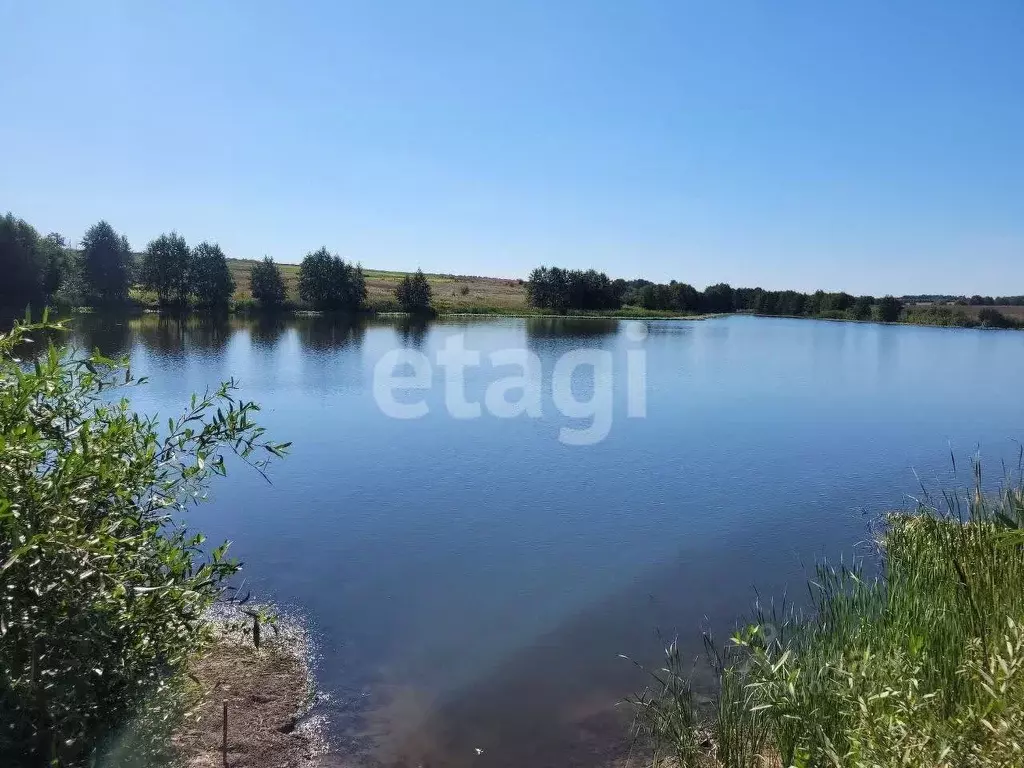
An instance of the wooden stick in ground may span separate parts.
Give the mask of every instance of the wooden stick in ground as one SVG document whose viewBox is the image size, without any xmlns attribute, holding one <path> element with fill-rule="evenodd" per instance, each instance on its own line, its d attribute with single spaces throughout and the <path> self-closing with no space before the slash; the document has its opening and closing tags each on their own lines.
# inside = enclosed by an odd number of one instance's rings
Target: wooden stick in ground
<svg viewBox="0 0 1024 768">
<path fill-rule="evenodd" d="M 226 699 L 223 702 L 222 739 L 222 755 L 223 765 L 227 766 L 228 762 L 227 755 L 228 718 L 228 703 Z"/>
</svg>

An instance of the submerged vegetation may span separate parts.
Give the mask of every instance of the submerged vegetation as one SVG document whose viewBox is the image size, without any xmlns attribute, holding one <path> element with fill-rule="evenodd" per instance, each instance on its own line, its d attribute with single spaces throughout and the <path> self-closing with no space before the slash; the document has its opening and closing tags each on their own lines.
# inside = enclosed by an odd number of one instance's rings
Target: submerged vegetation
<svg viewBox="0 0 1024 768">
<path fill-rule="evenodd" d="M 705 638 L 719 685 L 714 714 L 703 719 L 696 709 L 686 670 L 674 645 L 668 649 L 666 667 L 655 674 L 656 688 L 636 700 L 639 731 L 652 738 L 658 764 L 739 768 L 770 766 L 894 767 L 899 766 L 1024 766 L 1024 539 L 1024 484 L 1018 482 L 991 498 L 980 493 L 980 468 L 976 467 L 977 482 L 972 492 L 943 495 L 940 504 L 924 499 L 915 513 L 890 515 L 880 536 L 881 575 L 870 579 L 860 567 L 818 567 L 808 609 L 760 613 L 723 647 Z"/>
<path fill-rule="evenodd" d="M 230 453 L 262 474 L 271 460 L 283 454 L 289 445 L 272 442 L 254 420 L 258 405 L 238 399 L 234 381 L 189 402 L 180 416 L 162 424 L 134 413 L 120 390 L 141 384 L 123 363 L 30 339 L 62 332 L 44 319 L 41 325 L 19 325 L 0 339 L 0 595 L 0 765 L 88 765 L 109 735 L 143 700 L 158 700 L 168 684 L 211 637 L 207 609 L 226 592 L 226 581 L 240 566 L 226 556 L 226 544 L 208 550 L 201 535 L 183 528 L 177 517 L 189 505 L 201 501 L 210 476 L 226 473 Z"/>
</svg>

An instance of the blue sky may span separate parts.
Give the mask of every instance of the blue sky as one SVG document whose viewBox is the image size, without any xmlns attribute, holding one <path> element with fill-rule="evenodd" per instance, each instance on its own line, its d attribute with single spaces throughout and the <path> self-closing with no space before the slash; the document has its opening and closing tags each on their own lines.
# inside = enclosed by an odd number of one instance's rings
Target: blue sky
<svg viewBox="0 0 1024 768">
<path fill-rule="evenodd" d="M 6 151 L 0 178 L 0 207 L 77 241 L 87 226 L 106 217 L 139 248 L 162 231 L 177 229 L 190 241 L 218 240 L 230 255 L 294 261 L 320 244 L 371 267 L 522 277 L 537 263 L 600 268 L 613 276 L 786 288 L 883 292 L 1024 293 L 1024 4 L 1017 0 L 969 2 L 599 2 L 590 0 L 414 2 L 62 2 L 1 0 L 0 139 Z"/>
</svg>

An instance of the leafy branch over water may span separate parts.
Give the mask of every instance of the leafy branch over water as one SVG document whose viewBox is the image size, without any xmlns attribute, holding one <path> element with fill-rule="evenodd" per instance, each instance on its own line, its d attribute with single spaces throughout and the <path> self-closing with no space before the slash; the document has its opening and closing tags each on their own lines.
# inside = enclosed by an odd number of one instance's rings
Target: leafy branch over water
<svg viewBox="0 0 1024 768">
<path fill-rule="evenodd" d="M 39 349 L 30 336 L 61 331 L 61 326 L 45 319 L 39 325 L 21 324 L 0 338 L 0 724 L 1 764 L 72 765 L 87 761 L 107 733 L 144 697 L 155 693 L 209 637 L 204 613 L 224 592 L 226 581 L 240 566 L 226 555 L 226 542 L 205 554 L 204 537 L 185 528 L 174 516 L 202 498 L 210 477 L 227 471 L 225 456 L 233 454 L 264 476 L 270 462 L 286 453 L 290 444 L 272 442 L 255 420 L 259 405 L 239 399 L 234 380 L 192 400 L 178 419 L 170 418 L 162 435 L 157 420 L 133 413 L 127 398 L 113 399 L 117 389 L 142 384 L 124 363 L 93 354 L 82 356 L 51 344 L 30 360 L 18 359 L 19 351 Z"/>
</svg>

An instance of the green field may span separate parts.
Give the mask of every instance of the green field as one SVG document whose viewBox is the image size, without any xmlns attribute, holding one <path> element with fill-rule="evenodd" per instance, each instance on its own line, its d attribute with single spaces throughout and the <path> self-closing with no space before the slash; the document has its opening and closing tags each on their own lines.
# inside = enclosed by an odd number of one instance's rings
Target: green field
<svg viewBox="0 0 1024 768">
<path fill-rule="evenodd" d="M 427 273 L 426 277 L 432 288 L 432 304 L 439 313 L 490 314 L 499 315 L 549 315 L 551 311 L 530 306 L 527 301 L 524 281 L 520 279 Z M 400 280 L 408 273 L 391 270 L 363 269 L 366 278 L 368 307 L 374 311 L 400 311 L 395 298 L 395 289 Z M 236 303 L 245 303 L 251 300 L 249 274 L 254 261 L 228 258 L 228 264 L 236 285 L 234 299 Z M 613 311 L 571 311 L 572 315 L 616 317 L 675 317 L 680 313 L 672 311 L 646 310 L 639 307 L 627 306 Z M 299 305 L 298 284 L 299 264 L 279 263 L 289 302 Z M 145 304 L 156 298 L 140 293 L 138 296 Z"/>
<path fill-rule="evenodd" d="M 457 312 L 532 312 L 527 304 L 524 286 L 522 280 L 482 277 L 427 274 L 432 289 L 434 303 L 440 311 Z M 398 283 L 406 273 L 397 271 L 365 269 L 369 306 L 380 311 L 396 309 L 394 292 Z M 235 301 L 247 301 L 250 297 L 249 272 L 255 261 L 242 259 L 228 259 L 229 267 L 236 284 Z M 279 267 L 283 276 L 289 300 L 298 304 L 298 265 L 279 263 Z"/>
</svg>

